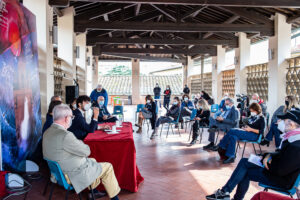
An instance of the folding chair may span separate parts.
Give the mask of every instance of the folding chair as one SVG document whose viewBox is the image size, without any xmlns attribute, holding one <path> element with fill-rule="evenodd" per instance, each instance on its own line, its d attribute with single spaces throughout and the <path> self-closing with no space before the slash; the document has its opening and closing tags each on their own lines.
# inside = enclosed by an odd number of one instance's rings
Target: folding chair
<svg viewBox="0 0 300 200">
<path fill-rule="evenodd" d="M 179 125 L 177 124 L 179 124 L 180 115 L 181 111 L 180 112 L 176 120 L 169 122 L 167 122 L 161 125 L 161 129 L 160 136 L 161 138 L 161 135 L 163 127 L 164 124 L 168 124 L 168 129 L 166 137 L 167 139 L 168 136 L 170 126 L 173 134 L 174 134 L 173 128 L 172 125 L 175 124 L 173 125 L 178 125 L 178 129 L 179 136 L 181 137 L 181 134 L 179 129 Z"/>
<path fill-rule="evenodd" d="M 185 133 L 187 130 L 187 126 L 188 122 L 190 125 L 192 121 L 193 123 L 195 116 L 196 118 L 197 110 L 198 109 L 193 109 L 191 115 L 189 117 L 185 118 L 182 118 L 186 120 L 183 120 L 183 124 L 184 122 L 186 126 L 185 129 Z"/>
<path fill-rule="evenodd" d="M 293 197 L 293 196 L 297 191 L 298 188 L 300 184 L 300 174 L 299 174 L 294 184 L 293 185 L 290 189 L 286 189 L 272 186 L 265 185 L 261 183 L 259 183 L 259 186 L 263 187 L 266 192 L 270 189 L 281 193 L 287 195 L 289 195 L 292 199 Z"/>
<path fill-rule="evenodd" d="M 115 107 L 114 105 L 113 111 L 113 115 L 115 115 L 120 116 L 121 114 L 122 118 L 122 121 L 124 121 L 123 106 L 117 105 Z"/>
<path fill-rule="evenodd" d="M 262 154 L 261 146 L 260 145 L 262 139 L 262 135 L 261 133 L 256 141 L 242 140 L 238 141 L 236 146 L 236 150 L 235 155 L 237 152 L 238 147 L 239 149 L 239 142 L 244 142 L 243 153 L 242 152 L 242 157 L 243 159 L 245 149 L 247 144 L 248 143 L 252 143 L 255 154 L 258 155 L 256 151 L 255 144 L 258 144 L 260 150 L 260 154 Z"/>
<path fill-rule="evenodd" d="M 135 115 L 135 121 L 137 121 L 137 114 L 146 106 L 143 104 L 137 104 L 137 109 Z"/>
<path fill-rule="evenodd" d="M 45 159 L 47 162 L 51 173 L 55 178 L 57 182 L 57 184 L 63 187 L 66 191 L 65 200 L 69 199 L 68 198 L 69 191 L 74 190 L 73 186 L 67 183 L 67 181 L 58 163 L 57 162 Z M 49 181 L 51 183 L 51 187 L 49 196 L 49 200 L 51 200 L 55 184 L 54 183 L 50 181 L 50 178 Z M 80 192 L 78 195 L 80 200 L 82 199 L 81 194 Z M 93 200 L 94 198 L 93 189 L 92 191 L 91 189 Z M 47 184 L 44 192 L 44 194 L 47 189 L 48 184 Z"/>
</svg>

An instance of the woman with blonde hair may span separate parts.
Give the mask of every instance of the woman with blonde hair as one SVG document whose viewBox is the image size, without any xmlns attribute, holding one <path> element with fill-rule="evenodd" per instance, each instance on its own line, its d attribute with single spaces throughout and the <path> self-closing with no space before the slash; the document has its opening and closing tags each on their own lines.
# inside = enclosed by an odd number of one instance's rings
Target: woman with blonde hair
<svg viewBox="0 0 300 200">
<path fill-rule="evenodd" d="M 277 116 L 279 115 L 283 115 L 289 111 L 299 110 L 299 108 L 297 100 L 295 96 L 290 95 L 285 97 L 285 105 L 280 106 L 274 113 L 272 118 L 271 121 L 270 129 L 268 133 L 264 139 L 262 140 L 261 145 L 265 145 L 269 146 L 271 140 L 272 142 L 273 138 L 274 135 L 275 140 L 275 144 L 276 148 L 279 148 L 281 142 L 281 138 L 280 135 L 282 131 L 281 131 L 279 126 L 278 128 L 278 123 L 279 121 Z"/>
<path fill-rule="evenodd" d="M 195 121 L 193 125 L 193 135 L 192 140 L 190 144 L 190 145 L 194 145 L 195 144 L 197 139 L 199 135 L 199 128 L 204 126 L 208 126 L 209 124 L 210 109 L 206 100 L 205 99 L 201 99 L 196 103 L 197 113 L 195 119 L 194 119 Z"/>
</svg>

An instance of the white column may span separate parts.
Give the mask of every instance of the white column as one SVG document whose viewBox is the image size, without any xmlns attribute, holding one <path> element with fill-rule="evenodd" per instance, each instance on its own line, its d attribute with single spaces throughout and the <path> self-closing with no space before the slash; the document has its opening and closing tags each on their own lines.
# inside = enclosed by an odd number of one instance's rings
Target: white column
<svg viewBox="0 0 300 200">
<path fill-rule="evenodd" d="M 132 59 L 132 104 L 137 104 L 141 103 L 140 98 L 140 66 L 140 60 L 138 59 Z"/>
<path fill-rule="evenodd" d="M 92 51 L 92 47 L 90 46 L 88 46 L 87 49 L 87 55 L 86 53 L 87 58 L 87 62 L 86 66 L 87 64 L 86 73 L 86 91 L 87 95 L 90 95 L 93 89 L 93 75 L 94 77 L 93 70 L 93 66 L 96 64 L 93 64 L 93 63 L 95 59 L 93 59 Z M 97 82 L 98 78 L 99 77 L 95 78 Z"/>
<path fill-rule="evenodd" d="M 241 33 L 238 33 L 239 41 L 239 48 L 236 48 L 235 51 L 235 58 L 237 59 L 237 63 L 235 65 L 235 94 L 247 94 L 247 75 L 246 66 L 249 66 L 250 60 L 250 39 L 248 39 L 246 33 Z"/>
<path fill-rule="evenodd" d="M 60 11 L 64 14 L 63 15 L 62 17 L 57 17 L 58 31 L 58 46 L 57 51 L 58 57 L 64 60 L 67 65 L 68 71 L 70 71 L 72 74 L 73 79 L 76 79 L 76 69 L 75 48 L 75 43 L 74 22 L 74 12 L 75 12 L 73 7 L 69 7 L 62 10 Z M 72 83 L 70 80 L 70 84 Z"/>
<path fill-rule="evenodd" d="M 41 105 L 42 119 L 44 122 L 48 108 L 49 103 L 50 105 L 51 98 L 54 94 L 54 87 L 53 64 L 53 49 L 52 38 L 50 35 L 50 31 L 52 31 L 53 23 L 53 12 L 52 8 L 48 4 L 48 0 L 23 0 L 23 5 L 33 13 L 36 17 L 37 39 L 38 50 L 39 66 L 40 89 L 41 101 Z"/>
<path fill-rule="evenodd" d="M 224 68 L 225 64 L 225 49 L 220 45 L 218 45 L 217 48 L 217 56 L 212 57 L 212 95 L 215 101 L 215 103 L 219 103 L 221 101 L 222 95 L 222 69 Z"/>
<path fill-rule="evenodd" d="M 80 67 L 80 68 L 84 70 L 84 80 L 77 80 L 84 85 L 79 84 L 79 88 L 84 91 L 84 94 L 90 95 L 88 94 L 87 93 L 87 89 L 86 91 L 87 85 L 87 55 L 86 38 L 86 33 L 82 33 L 76 36 L 76 45 L 79 49 L 79 58 L 76 58 L 76 65 Z"/>
<path fill-rule="evenodd" d="M 286 16 L 282 15 L 283 14 L 276 13 L 274 20 L 275 20 L 275 36 L 269 39 L 269 48 L 273 53 L 272 59 L 270 59 L 268 64 L 269 70 L 269 80 L 268 89 L 269 87 L 268 96 L 268 112 L 272 115 L 277 108 L 284 103 L 285 98 L 286 94 L 286 75 L 288 64 L 284 59 L 290 58 L 291 54 L 291 24 L 286 23 Z"/>
<path fill-rule="evenodd" d="M 91 62 L 93 63 L 92 66 L 93 64 L 92 68 L 93 76 L 92 81 L 93 79 L 92 89 L 96 88 L 96 87 L 98 83 L 99 77 L 98 78 L 99 74 L 99 61 L 98 56 L 94 56 Z M 92 48 L 91 49 L 92 51 Z"/>
<path fill-rule="evenodd" d="M 189 77 L 192 75 L 192 71 L 194 66 L 194 62 L 191 56 L 187 56 L 186 71 L 187 75 L 186 79 L 186 83 L 183 85 L 188 84 Z M 188 85 L 190 89 L 191 89 L 191 85 Z"/>
<path fill-rule="evenodd" d="M 187 63 L 186 63 L 182 65 L 182 71 L 183 69 L 182 78 L 182 84 L 184 88 L 184 85 L 188 83 L 188 69 L 187 71 L 188 67 Z"/>
</svg>

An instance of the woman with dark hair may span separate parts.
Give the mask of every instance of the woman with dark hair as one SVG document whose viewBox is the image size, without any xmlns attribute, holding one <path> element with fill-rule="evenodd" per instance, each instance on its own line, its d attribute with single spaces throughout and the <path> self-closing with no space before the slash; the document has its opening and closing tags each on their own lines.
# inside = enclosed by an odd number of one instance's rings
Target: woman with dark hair
<svg viewBox="0 0 300 200">
<path fill-rule="evenodd" d="M 150 138 L 150 139 L 154 139 L 155 136 L 157 132 L 157 130 L 160 124 L 163 124 L 169 122 L 176 121 L 178 118 L 180 111 L 180 99 L 178 97 L 174 97 L 173 101 L 173 105 L 171 107 L 167 112 L 165 116 L 162 116 L 158 119 L 157 120 L 155 124 L 155 128 Z"/>
<path fill-rule="evenodd" d="M 261 106 L 257 103 L 252 103 L 249 107 L 250 113 L 251 111 L 251 116 L 248 118 L 244 118 L 243 121 L 245 125 L 244 125 L 242 129 L 238 129 L 234 128 L 229 131 L 223 138 L 220 142 L 218 146 L 218 151 L 220 156 L 223 161 L 224 164 L 226 164 L 234 162 L 235 158 L 235 152 L 236 142 L 239 140 L 244 140 L 255 141 L 258 139 L 259 135 L 263 135 L 265 127 L 265 119 L 262 113 L 262 111 Z"/>
<path fill-rule="evenodd" d="M 262 141 L 260 144 L 264 146 L 265 145 L 269 146 L 271 140 L 272 141 L 274 136 L 275 140 L 275 145 L 278 149 L 281 143 L 281 139 L 280 135 L 282 132 L 282 131 L 278 129 L 278 122 L 279 120 L 277 116 L 280 115 L 286 114 L 288 111 L 299 110 L 299 108 L 297 100 L 295 96 L 286 96 L 285 101 L 285 105 L 280 106 L 274 113 L 272 118 L 271 121 L 270 129 L 266 136 Z"/>
<path fill-rule="evenodd" d="M 192 112 L 192 111 L 194 108 L 194 106 L 192 102 L 189 98 L 189 95 L 185 94 L 182 96 L 181 111 L 181 117 L 183 117 L 190 116 Z"/>
<path fill-rule="evenodd" d="M 214 104 L 214 100 L 209 96 L 209 94 L 204 91 L 201 91 L 201 98 L 206 100 L 210 106 L 211 105 Z"/>
<path fill-rule="evenodd" d="M 145 98 L 145 107 L 139 112 L 138 123 L 139 124 L 134 124 L 139 128 L 137 132 L 138 133 L 142 133 L 142 128 L 144 118 L 145 119 L 150 119 L 152 129 L 153 131 L 155 127 L 156 113 L 156 104 L 153 99 L 151 95 L 147 95 Z"/>
<path fill-rule="evenodd" d="M 171 89 L 169 85 L 168 86 L 167 84 L 166 89 L 164 92 L 164 98 L 163 105 L 166 109 L 167 110 L 169 109 L 169 105 L 172 92 L 171 93 Z"/>
<path fill-rule="evenodd" d="M 76 102 L 77 98 L 73 98 L 70 102 L 69 106 L 73 112 L 75 109 L 76 111 L 77 107 Z"/>
<path fill-rule="evenodd" d="M 46 116 L 46 120 L 43 126 L 42 133 L 43 133 L 52 125 L 53 121 L 53 117 L 52 112 L 53 110 L 56 105 L 59 105 L 63 102 L 59 101 L 52 101 L 49 105 L 48 111 Z"/>
</svg>

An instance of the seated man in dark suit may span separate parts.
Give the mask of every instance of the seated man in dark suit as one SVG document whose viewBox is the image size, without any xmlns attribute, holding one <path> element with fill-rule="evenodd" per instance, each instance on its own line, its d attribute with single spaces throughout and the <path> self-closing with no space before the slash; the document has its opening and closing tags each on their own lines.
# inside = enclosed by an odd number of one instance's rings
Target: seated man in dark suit
<svg viewBox="0 0 300 200">
<path fill-rule="evenodd" d="M 110 114 L 108 110 L 106 105 L 105 104 L 105 98 L 103 96 L 99 96 L 97 100 L 98 105 L 99 109 L 99 113 L 98 120 L 99 123 L 114 122 L 116 122 L 118 119 Z"/>
<path fill-rule="evenodd" d="M 78 108 L 73 111 L 74 118 L 72 122 L 72 124 L 68 130 L 69 131 L 73 133 L 77 138 L 77 139 L 84 140 L 84 139 L 88 134 L 89 133 L 93 133 L 97 128 L 98 124 L 99 108 L 95 107 L 93 107 L 93 118 L 90 123 L 90 124 L 87 123 L 84 116 L 84 112 L 90 110 L 91 106 L 91 102 L 90 104 L 91 98 L 86 95 L 82 95 L 77 98 L 76 103 L 77 107 Z"/>
<path fill-rule="evenodd" d="M 253 162 L 249 162 L 248 158 L 242 158 L 226 184 L 214 194 L 205 197 L 210 200 L 230 200 L 230 193 L 237 187 L 233 200 L 242 200 L 244 197 L 249 187 L 251 181 L 262 183 L 262 184 L 284 189 L 291 189 L 300 173 L 300 111 L 288 111 L 285 115 L 277 116 L 281 120 L 278 125 L 283 132 L 281 145 L 278 152 L 272 153 L 265 153 L 260 159 L 260 163 Z"/>
<path fill-rule="evenodd" d="M 217 128 L 221 130 L 226 132 L 230 130 L 232 128 L 236 127 L 237 123 L 238 116 L 239 116 L 238 112 L 239 112 L 234 105 L 234 103 L 233 99 L 229 98 L 228 97 L 225 101 L 226 111 L 224 111 L 218 116 L 216 118 L 210 117 L 209 122 L 209 126 L 210 128 L 208 130 L 209 134 L 209 138 L 208 139 L 210 143 L 202 148 L 206 149 L 204 150 L 217 150 L 217 146 L 215 146 L 215 133 L 217 130 Z"/>
</svg>

